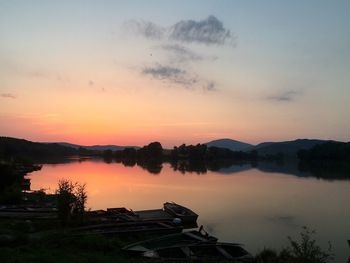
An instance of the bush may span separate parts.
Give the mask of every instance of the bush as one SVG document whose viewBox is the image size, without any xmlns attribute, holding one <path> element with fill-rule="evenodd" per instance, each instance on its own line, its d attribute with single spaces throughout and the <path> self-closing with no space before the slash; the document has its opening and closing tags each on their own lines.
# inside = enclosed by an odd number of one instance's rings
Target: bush
<svg viewBox="0 0 350 263">
<path fill-rule="evenodd" d="M 265 249 L 256 256 L 257 263 L 326 263 L 332 261 L 334 257 L 330 242 L 327 250 L 322 250 L 321 247 L 316 244 L 316 240 L 311 237 L 316 233 L 314 230 L 310 230 L 306 227 L 303 227 L 301 232 L 299 241 L 295 240 L 288 236 L 289 243 L 289 247 L 285 248 L 279 253 L 273 250 L 269 249 Z"/>
<path fill-rule="evenodd" d="M 327 263 L 333 259 L 332 247 L 329 241 L 329 246 L 327 250 L 322 250 L 321 247 L 316 244 L 316 240 L 311 237 L 317 232 L 315 230 L 311 230 L 304 226 L 300 234 L 301 238 L 299 242 L 295 240 L 294 241 L 291 237 L 287 237 L 290 243 L 290 248 L 286 249 L 290 252 L 291 256 L 297 260 L 297 262 L 304 263 Z"/>
<path fill-rule="evenodd" d="M 85 184 L 82 185 L 78 183 L 74 183 L 70 181 L 64 179 L 59 181 L 58 188 L 56 192 L 58 196 L 58 215 L 63 225 L 69 223 L 73 220 L 77 219 L 82 220 L 84 215 L 87 199 L 87 195 L 85 187 Z"/>
</svg>

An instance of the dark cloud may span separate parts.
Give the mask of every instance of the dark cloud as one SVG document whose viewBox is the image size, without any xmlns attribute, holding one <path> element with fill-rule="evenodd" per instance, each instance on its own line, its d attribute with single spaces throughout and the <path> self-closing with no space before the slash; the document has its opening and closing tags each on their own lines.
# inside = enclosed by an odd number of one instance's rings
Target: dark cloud
<svg viewBox="0 0 350 263">
<path fill-rule="evenodd" d="M 5 98 L 11 99 L 15 99 L 18 97 L 16 95 L 9 93 L 2 93 L 1 95 L 0 93 L 0 97 Z"/>
<path fill-rule="evenodd" d="M 157 66 L 153 67 L 145 67 L 142 72 L 145 74 L 147 74 L 151 75 L 155 78 L 160 79 L 166 79 L 176 77 L 178 77 L 185 74 L 187 72 L 181 69 L 168 66 L 164 66 L 159 64 Z"/>
<path fill-rule="evenodd" d="M 200 77 L 194 69 L 190 67 L 186 62 L 194 62 L 204 60 L 214 60 L 218 58 L 214 56 L 206 56 L 198 53 L 188 48 L 190 43 L 194 43 L 210 45 L 224 45 L 228 44 L 235 45 L 235 37 L 231 34 L 230 30 L 226 29 L 221 21 L 214 16 L 210 16 L 200 21 L 188 20 L 182 20 L 169 27 L 164 27 L 151 22 L 139 20 L 132 20 L 128 21 L 124 24 L 124 28 L 130 33 L 138 35 L 148 39 L 163 41 L 162 45 L 154 47 L 157 51 L 164 52 L 165 60 L 159 64 L 144 67 L 141 71 L 142 74 L 171 84 L 180 85 L 186 88 L 193 88 L 200 89 L 204 91 L 214 91 L 218 90 L 215 82 L 205 78 Z M 154 57 L 151 52 L 150 56 Z"/>
<path fill-rule="evenodd" d="M 155 79 L 164 81 L 168 83 L 180 86 L 189 89 L 201 88 L 205 91 L 217 91 L 216 84 L 212 81 L 208 81 L 200 79 L 200 78 L 197 74 L 191 73 L 186 70 L 176 67 L 169 66 L 158 64 L 151 67 L 146 67 L 142 69 L 142 74 L 150 76 Z"/>
<path fill-rule="evenodd" d="M 187 20 L 182 20 L 169 27 L 162 27 L 151 22 L 131 20 L 125 23 L 126 30 L 132 33 L 137 34 L 150 39 L 165 39 L 188 43 L 198 43 L 210 45 L 214 44 L 218 45 L 229 44 L 235 44 L 235 38 L 231 32 L 223 26 L 222 22 L 214 16 L 212 15 L 201 21 Z"/>
<path fill-rule="evenodd" d="M 300 92 L 295 90 L 286 90 L 288 91 L 284 91 L 276 95 L 270 96 L 267 98 L 270 100 L 282 102 L 290 102 L 295 100 L 298 95 L 300 95 Z"/>
<path fill-rule="evenodd" d="M 208 44 L 216 44 L 221 45 L 234 39 L 230 31 L 224 28 L 223 23 L 214 16 L 210 16 L 205 19 L 200 21 L 188 20 L 183 20 L 177 23 L 173 26 L 171 28 L 170 38 L 178 41 L 189 42 L 194 42 Z"/>
<path fill-rule="evenodd" d="M 148 75 L 154 78 L 159 80 L 163 80 L 173 84 L 176 84 L 181 85 L 187 88 L 189 88 L 193 85 L 198 82 L 198 81 L 197 77 L 190 74 L 185 70 L 176 67 L 166 66 L 159 64 L 155 65 L 157 66 L 143 68 L 142 73 L 146 75 Z"/>
</svg>

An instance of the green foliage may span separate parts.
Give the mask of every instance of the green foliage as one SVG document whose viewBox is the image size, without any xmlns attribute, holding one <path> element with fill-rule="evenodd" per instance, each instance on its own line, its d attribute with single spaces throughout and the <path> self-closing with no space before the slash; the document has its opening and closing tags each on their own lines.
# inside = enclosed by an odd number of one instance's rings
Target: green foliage
<svg viewBox="0 0 350 263">
<path fill-rule="evenodd" d="M 350 142 L 347 143 L 343 142 L 336 142 L 330 141 L 325 143 L 317 145 L 308 150 L 301 150 L 298 152 L 298 156 L 300 160 L 307 161 L 316 161 L 314 160 L 323 161 L 325 160 L 330 161 L 349 161 L 350 159 Z"/>
<path fill-rule="evenodd" d="M 0 158 L 8 159 L 12 158 L 23 159 L 33 158 L 33 159 L 38 158 L 45 158 L 55 156 L 66 156 L 79 154 L 77 150 L 70 147 L 63 146 L 56 143 L 38 143 L 25 140 L 7 137 L 0 137 Z"/>
<path fill-rule="evenodd" d="M 320 246 L 318 246 L 312 236 L 316 233 L 315 230 L 311 230 L 304 226 L 302 231 L 300 234 L 300 241 L 294 240 L 290 237 L 288 237 L 289 243 L 290 241 L 290 246 L 289 251 L 292 257 L 296 259 L 301 263 L 326 263 L 333 259 L 332 248 L 330 242 L 327 251 L 322 250 Z"/>
<path fill-rule="evenodd" d="M 265 249 L 259 253 L 256 257 L 257 262 L 260 263 L 277 263 L 282 262 L 279 260 L 279 256 L 278 254 L 275 250 L 269 249 Z"/>
<path fill-rule="evenodd" d="M 300 236 L 300 240 L 295 240 L 288 236 L 289 243 L 289 247 L 285 248 L 279 253 L 273 250 L 269 249 L 265 249 L 256 256 L 257 263 L 325 263 L 333 261 L 334 256 L 332 252 L 332 248 L 330 242 L 327 250 L 323 250 L 320 246 L 316 244 L 316 240 L 312 237 L 316 232 L 307 228 L 308 227 L 303 227 Z"/>
<path fill-rule="evenodd" d="M 347 143 L 330 141 L 325 143 L 317 145 L 312 148 L 308 150 L 301 150 L 297 153 L 300 160 L 299 165 L 299 170 L 304 171 L 310 172 L 315 176 L 320 178 L 331 179 L 348 179 L 350 172 L 350 142 Z"/>
<path fill-rule="evenodd" d="M 156 160 L 161 160 L 163 155 L 163 150 L 162 145 L 158 142 L 153 142 L 143 147 L 137 151 L 138 159 L 151 160 L 158 159 Z"/>
<path fill-rule="evenodd" d="M 78 183 L 74 183 L 70 181 L 64 179 L 59 181 L 58 188 L 56 192 L 58 196 L 58 212 L 59 218 L 63 225 L 69 223 L 73 220 L 77 219 L 82 220 L 85 211 L 87 199 L 87 195 L 85 187 L 85 184 L 82 185 Z"/>
<path fill-rule="evenodd" d="M 128 262 L 143 262 L 143 259 L 132 258 L 121 251 L 120 247 L 125 244 L 121 245 L 114 241 L 102 236 L 84 236 L 76 238 L 61 234 L 59 235 L 50 235 L 37 241 L 30 241 L 20 243 L 16 246 L 0 246 L 0 263 L 29 262 L 37 263 L 39 262 L 52 263 L 56 262 L 89 263 L 94 263 L 99 262 L 103 263 Z"/>
<path fill-rule="evenodd" d="M 17 171 L 19 167 L 15 163 L 9 162 L 0 162 L 0 204 L 16 204 L 20 203 L 22 195 L 21 196 L 22 189 L 23 175 Z"/>
<path fill-rule="evenodd" d="M 75 202 L 74 209 L 75 213 L 79 214 L 83 214 L 85 211 L 87 199 L 86 186 L 85 184 L 81 185 L 80 184 L 76 184 L 75 191 Z"/>
</svg>

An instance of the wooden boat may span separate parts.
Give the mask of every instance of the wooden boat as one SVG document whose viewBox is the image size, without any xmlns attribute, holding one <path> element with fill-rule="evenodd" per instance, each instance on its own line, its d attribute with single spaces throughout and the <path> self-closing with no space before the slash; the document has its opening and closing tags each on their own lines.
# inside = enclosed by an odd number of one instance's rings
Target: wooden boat
<svg viewBox="0 0 350 263">
<path fill-rule="evenodd" d="M 186 225 L 187 228 L 192 228 L 197 227 L 196 221 L 199 216 L 189 209 L 180 205 L 173 203 L 168 203 L 168 202 L 164 204 L 163 209 L 156 209 L 135 211 L 123 207 L 115 208 L 107 208 L 107 210 L 99 210 L 86 212 L 90 220 L 90 221 L 99 222 L 138 222 L 142 221 L 145 222 L 149 221 L 168 222 L 172 222 L 176 218 L 182 219 L 181 220 L 182 225 Z"/>
<path fill-rule="evenodd" d="M 221 261 L 230 262 L 238 262 L 251 263 L 255 262 L 253 256 L 244 249 L 239 244 L 227 243 L 199 243 L 201 244 L 178 245 L 156 249 L 147 251 L 141 254 L 144 257 L 154 259 L 158 259 L 163 260 L 167 262 L 172 261 L 184 261 L 215 262 Z"/>
<path fill-rule="evenodd" d="M 125 222 L 136 221 L 138 220 L 138 215 L 130 209 L 129 209 L 122 207 L 120 208 L 107 208 L 107 216 L 113 217 Z"/>
<path fill-rule="evenodd" d="M 29 219 L 52 219 L 57 217 L 57 212 L 59 211 L 55 208 L 45 207 L 40 207 L 18 206 L 3 206 L 1 207 L 0 208 L 0 218 L 8 218 Z"/>
<path fill-rule="evenodd" d="M 217 238 L 209 235 L 204 231 L 200 227 L 200 231 L 193 230 L 180 233 L 167 235 L 134 243 L 126 246 L 122 249 L 132 254 L 141 254 L 145 252 L 151 251 L 162 248 L 172 246 L 183 246 L 191 244 L 206 243 L 217 243 Z"/>
<path fill-rule="evenodd" d="M 165 203 L 164 204 L 164 211 L 165 211 L 170 214 L 177 218 L 180 218 L 184 224 L 196 222 L 197 218 L 198 218 L 198 214 L 195 213 L 191 210 L 185 207 L 180 205 L 173 202 L 167 202 Z"/>
<path fill-rule="evenodd" d="M 174 217 L 166 212 L 162 209 L 143 210 L 139 211 L 132 211 L 131 209 L 127 209 L 123 207 L 119 208 L 107 208 L 107 211 L 105 210 L 88 211 L 87 214 L 90 221 L 111 222 L 148 222 L 152 221 L 163 222 L 173 222 Z"/>
<path fill-rule="evenodd" d="M 128 223 L 106 224 L 92 225 L 76 228 L 71 231 L 76 235 L 93 235 L 100 234 L 108 236 L 119 236 L 123 235 L 144 234 L 155 234 L 153 233 L 161 234 L 165 234 L 176 233 L 181 232 L 183 228 L 179 226 L 176 226 L 172 224 L 163 222 L 130 222 Z"/>
</svg>

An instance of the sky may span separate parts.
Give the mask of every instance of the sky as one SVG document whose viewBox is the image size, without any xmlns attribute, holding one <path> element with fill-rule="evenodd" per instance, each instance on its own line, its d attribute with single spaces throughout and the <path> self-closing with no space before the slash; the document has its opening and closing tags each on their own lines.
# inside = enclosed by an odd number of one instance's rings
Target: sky
<svg viewBox="0 0 350 263">
<path fill-rule="evenodd" d="M 144 145 L 152 141 L 160 141 L 163 146 L 170 147 L 174 145 L 204 143 L 214 139 L 229 138 L 255 144 L 264 141 L 280 141 L 301 138 L 314 138 L 350 141 L 350 1 L 297 0 L 281 1 L 274 0 L 258 1 L 165 1 L 106 1 L 72 0 L 66 1 L 0 0 L 0 135 L 44 142 L 68 142 L 89 145 L 97 144 Z"/>
</svg>

